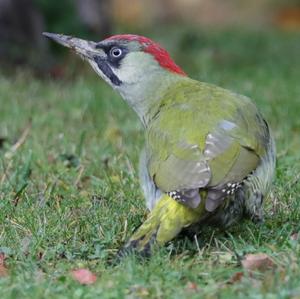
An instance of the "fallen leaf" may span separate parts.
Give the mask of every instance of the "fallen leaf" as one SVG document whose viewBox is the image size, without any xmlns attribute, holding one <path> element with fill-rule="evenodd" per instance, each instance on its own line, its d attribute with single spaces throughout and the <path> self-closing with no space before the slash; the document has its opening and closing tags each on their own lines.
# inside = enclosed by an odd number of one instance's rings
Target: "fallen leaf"
<svg viewBox="0 0 300 299">
<path fill-rule="evenodd" d="M 278 12 L 275 18 L 275 20 L 276 24 L 280 26 L 282 28 L 288 30 L 299 30 L 300 26 L 300 8 L 296 6 L 294 7 L 290 7 L 282 9 Z"/>
<path fill-rule="evenodd" d="M 95 283 L 97 279 L 97 276 L 91 272 L 91 271 L 87 269 L 82 268 L 80 269 L 72 270 L 71 272 L 73 279 L 77 281 L 81 284 L 87 285 Z"/>
<path fill-rule="evenodd" d="M 0 277 L 3 277 L 8 275 L 8 270 L 5 265 L 5 257 L 4 253 L 0 253 Z"/>
<path fill-rule="evenodd" d="M 229 284 L 233 284 L 239 282 L 240 282 L 243 277 L 244 273 L 242 272 L 238 272 L 234 273 L 228 282 Z"/>
<path fill-rule="evenodd" d="M 266 254 L 262 253 L 257 253 L 259 254 L 247 254 L 241 262 L 244 269 L 252 271 L 255 270 L 261 271 L 265 271 L 267 270 L 275 267 L 275 265 L 271 258 Z"/>
</svg>

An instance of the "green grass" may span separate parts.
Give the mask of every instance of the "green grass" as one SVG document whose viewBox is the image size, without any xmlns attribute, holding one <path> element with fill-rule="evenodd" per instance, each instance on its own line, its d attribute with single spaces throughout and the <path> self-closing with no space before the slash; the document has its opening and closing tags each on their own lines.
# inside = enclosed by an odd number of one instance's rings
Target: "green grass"
<svg viewBox="0 0 300 299">
<path fill-rule="evenodd" d="M 232 228 L 227 234 L 211 229 L 198 237 L 199 250 L 195 241 L 181 238 L 156 251 L 149 261 L 139 261 L 132 257 L 125 258 L 119 265 L 110 264 L 118 250 L 147 215 L 136 172 L 139 152 L 143 142 L 143 131 L 136 116 L 119 97 L 87 68 L 76 79 L 56 81 L 35 79 L 26 72 L 19 72 L 15 77 L 0 75 L 0 136 L 6 140 L 0 150 L 0 251 L 5 253 L 9 275 L 0 279 L 0 298 L 246 298 L 300 298 L 300 241 L 291 240 L 290 235 L 300 230 L 300 89 L 299 34 L 233 31 L 200 33 L 182 30 L 162 33 L 153 36 L 171 51 L 180 65 L 195 78 L 220 85 L 253 98 L 272 127 L 277 143 L 277 173 L 272 196 L 265 204 L 265 222 L 261 227 L 246 221 Z M 245 274 L 241 281 L 232 284 L 227 283 L 236 272 L 243 271 L 239 261 L 244 254 L 265 252 L 273 258 L 277 266 L 274 270 L 263 273 Z M 69 271 L 79 267 L 87 267 L 97 274 L 97 282 L 90 286 L 81 286 L 71 278 Z M 11 152 L 12 146 L 20 137 L 26 128 L 30 131 L 24 142 L 15 152 Z M 198 288 L 191 287 L 193 282 Z M 76 61 L 82 67 L 83 63 Z"/>
</svg>

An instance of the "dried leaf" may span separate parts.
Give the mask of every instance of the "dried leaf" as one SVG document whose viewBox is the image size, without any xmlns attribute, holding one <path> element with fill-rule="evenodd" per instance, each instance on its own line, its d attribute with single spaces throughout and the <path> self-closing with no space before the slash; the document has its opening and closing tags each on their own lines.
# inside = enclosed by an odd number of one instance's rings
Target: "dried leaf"
<svg viewBox="0 0 300 299">
<path fill-rule="evenodd" d="M 291 6 L 293 7 L 289 7 L 281 9 L 277 15 L 275 19 L 275 22 L 282 28 L 288 30 L 299 30 L 300 26 L 300 8 L 296 6 L 295 7 Z"/>
<path fill-rule="evenodd" d="M 240 282 L 243 277 L 244 273 L 242 272 L 238 272 L 234 273 L 228 282 L 229 284 L 233 284 L 239 282 Z"/>
<path fill-rule="evenodd" d="M 5 265 L 5 257 L 4 253 L 0 253 L 0 277 L 3 277 L 8 275 L 8 270 Z"/>
<path fill-rule="evenodd" d="M 244 269 L 252 271 L 256 270 L 261 271 L 265 271 L 275 267 L 275 265 L 271 258 L 266 254 L 262 253 L 257 253 L 259 254 L 247 254 L 241 262 Z"/>
<path fill-rule="evenodd" d="M 91 271 L 87 269 L 82 268 L 80 269 L 72 270 L 71 272 L 73 279 L 77 281 L 81 284 L 87 285 L 95 283 L 97 279 L 97 276 L 91 272 Z"/>
</svg>

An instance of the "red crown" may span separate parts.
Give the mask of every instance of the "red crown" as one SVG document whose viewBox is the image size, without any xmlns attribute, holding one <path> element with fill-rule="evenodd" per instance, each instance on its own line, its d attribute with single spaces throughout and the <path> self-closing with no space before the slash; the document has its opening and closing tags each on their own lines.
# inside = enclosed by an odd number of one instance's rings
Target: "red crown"
<svg viewBox="0 0 300 299">
<path fill-rule="evenodd" d="M 162 67 L 170 71 L 181 75 L 186 76 L 186 73 L 173 61 L 168 52 L 157 43 L 156 43 L 150 39 L 143 36 L 136 35 L 130 34 L 125 34 L 121 35 L 115 35 L 108 38 L 105 40 L 117 40 L 132 41 L 136 41 L 140 43 L 143 47 L 144 52 L 151 54 Z"/>
</svg>

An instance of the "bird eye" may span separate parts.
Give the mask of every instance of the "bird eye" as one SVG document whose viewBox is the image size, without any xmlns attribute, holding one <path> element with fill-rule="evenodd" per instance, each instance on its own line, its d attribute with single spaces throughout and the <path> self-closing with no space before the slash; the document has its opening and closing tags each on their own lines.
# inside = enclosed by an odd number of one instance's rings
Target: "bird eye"
<svg viewBox="0 0 300 299">
<path fill-rule="evenodd" d="M 121 56 L 122 54 L 122 50 L 119 48 L 115 47 L 110 50 L 110 55 L 115 58 L 117 58 Z"/>
</svg>

